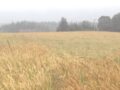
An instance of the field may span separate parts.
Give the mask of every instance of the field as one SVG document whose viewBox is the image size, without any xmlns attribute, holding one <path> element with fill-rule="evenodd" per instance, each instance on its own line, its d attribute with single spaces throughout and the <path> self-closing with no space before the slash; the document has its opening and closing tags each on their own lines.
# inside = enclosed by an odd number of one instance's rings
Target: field
<svg viewBox="0 0 120 90">
<path fill-rule="evenodd" d="M 106 32 L 58 32 L 60 33 L 55 32 L 51 33 L 50 32 L 48 33 L 1 33 L 0 36 L 0 90 L 120 90 L 120 33 Z"/>
</svg>

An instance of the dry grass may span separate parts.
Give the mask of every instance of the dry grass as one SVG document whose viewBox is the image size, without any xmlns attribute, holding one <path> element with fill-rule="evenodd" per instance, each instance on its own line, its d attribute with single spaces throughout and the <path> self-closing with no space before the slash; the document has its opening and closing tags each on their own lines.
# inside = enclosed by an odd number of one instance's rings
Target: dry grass
<svg viewBox="0 0 120 90">
<path fill-rule="evenodd" d="M 100 32 L 65 32 L 63 33 L 11 33 L 7 34 L 3 33 L 0 34 L 0 90 L 120 90 L 120 33 Z"/>
</svg>

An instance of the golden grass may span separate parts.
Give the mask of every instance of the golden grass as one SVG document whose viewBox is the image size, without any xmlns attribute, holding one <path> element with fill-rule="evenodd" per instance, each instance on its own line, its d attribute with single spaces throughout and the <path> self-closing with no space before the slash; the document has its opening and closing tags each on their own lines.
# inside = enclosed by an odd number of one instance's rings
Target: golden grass
<svg viewBox="0 0 120 90">
<path fill-rule="evenodd" d="M 0 90 L 120 90 L 120 33 L 104 32 L 62 32 L 57 33 L 52 33 L 1 33 L 0 36 Z"/>
</svg>

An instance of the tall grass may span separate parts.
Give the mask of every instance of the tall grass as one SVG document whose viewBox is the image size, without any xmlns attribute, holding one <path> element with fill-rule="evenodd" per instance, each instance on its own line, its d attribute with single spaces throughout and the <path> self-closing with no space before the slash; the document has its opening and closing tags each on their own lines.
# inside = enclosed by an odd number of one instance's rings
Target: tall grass
<svg viewBox="0 0 120 90">
<path fill-rule="evenodd" d="M 0 34 L 0 90 L 120 90 L 120 37 L 120 33 L 98 32 L 65 32 L 63 33 L 24 33 L 4 34 Z"/>
</svg>

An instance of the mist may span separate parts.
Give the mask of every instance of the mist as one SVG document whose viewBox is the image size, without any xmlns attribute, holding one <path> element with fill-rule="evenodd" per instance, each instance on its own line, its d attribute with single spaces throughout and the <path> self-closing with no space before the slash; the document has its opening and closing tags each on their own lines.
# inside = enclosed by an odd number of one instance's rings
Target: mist
<svg viewBox="0 0 120 90">
<path fill-rule="evenodd" d="M 95 21 L 101 16 L 103 15 L 112 17 L 114 14 L 120 12 L 120 4 L 119 6 L 120 1 L 118 0 L 111 1 L 107 0 L 72 0 L 50 0 L 52 1 L 46 0 L 11 0 L 4 0 L 0 1 L 0 22 L 1 24 L 6 23 L 16 22 L 21 21 L 32 21 L 36 22 L 47 21 L 52 21 L 59 22 L 61 17 L 66 17 L 69 22 L 75 22 L 84 20 Z"/>
<path fill-rule="evenodd" d="M 8 23 L 20 21 L 33 21 L 37 22 L 46 21 L 53 21 L 57 22 L 59 21 L 61 17 L 65 17 L 67 18 L 69 22 L 75 22 L 85 20 L 93 21 L 98 19 L 101 15 L 111 16 L 112 17 L 115 13 L 119 12 L 120 9 L 116 8 L 110 8 L 106 9 L 102 9 L 86 10 L 81 10 L 83 9 L 79 10 L 81 9 L 77 10 L 57 10 L 41 11 L 18 11 L 14 12 L 16 11 L 8 12 L 10 11 L 0 12 L 0 21 L 1 25 L 3 23 Z"/>
</svg>

